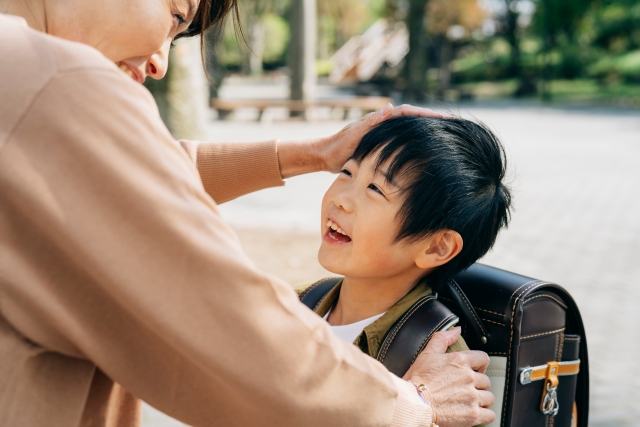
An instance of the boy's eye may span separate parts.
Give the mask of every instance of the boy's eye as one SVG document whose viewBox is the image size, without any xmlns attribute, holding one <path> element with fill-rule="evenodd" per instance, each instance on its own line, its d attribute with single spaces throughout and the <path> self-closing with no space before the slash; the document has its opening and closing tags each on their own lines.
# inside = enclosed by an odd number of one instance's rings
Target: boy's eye
<svg viewBox="0 0 640 427">
<path fill-rule="evenodd" d="M 348 176 L 352 176 L 351 172 L 349 170 L 345 169 L 344 169 L 339 172 Z"/>
<path fill-rule="evenodd" d="M 373 190 L 377 192 L 384 197 L 384 193 L 374 184 L 369 184 L 368 188 Z"/>
</svg>

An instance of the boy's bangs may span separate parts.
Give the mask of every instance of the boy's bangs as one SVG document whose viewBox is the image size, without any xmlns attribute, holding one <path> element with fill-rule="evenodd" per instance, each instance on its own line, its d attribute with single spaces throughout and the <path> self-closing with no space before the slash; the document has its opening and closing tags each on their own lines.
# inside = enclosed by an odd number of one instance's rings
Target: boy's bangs
<svg viewBox="0 0 640 427">
<path fill-rule="evenodd" d="M 378 125 L 363 137 L 356 149 L 351 159 L 360 164 L 365 159 L 371 156 L 376 155 L 374 170 L 380 173 L 382 165 L 391 159 L 388 168 L 382 174 L 387 182 L 397 186 L 404 192 L 408 190 L 412 183 L 405 180 L 402 186 L 398 185 L 398 176 L 411 180 L 422 171 L 425 164 L 421 147 L 420 138 L 427 129 L 407 132 L 406 128 L 400 129 L 401 123 L 391 119 L 386 122 L 385 126 Z"/>
</svg>

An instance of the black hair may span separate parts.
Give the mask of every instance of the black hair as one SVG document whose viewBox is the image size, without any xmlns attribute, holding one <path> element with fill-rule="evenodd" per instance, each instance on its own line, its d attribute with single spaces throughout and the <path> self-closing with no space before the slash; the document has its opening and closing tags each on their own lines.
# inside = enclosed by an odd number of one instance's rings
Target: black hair
<svg viewBox="0 0 640 427">
<path fill-rule="evenodd" d="M 430 284 L 435 290 L 454 274 L 468 267 L 487 252 L 494 244 L 500 229 L 507 226 L 510 219 L 511 197 L 510 192 L 503 182 L 507 165 L 504 147 L 497 138 L 485 125 L 461 118 L 443 119 L 404 116 L 383 121 L 364 136 L 351 158 L 359 164 L 368 156 L 377 155 L 375 168 L 379 169 L 383 163 L 391 159 L 384 178 L 391 182 L 402 180 L 401 191 L 403 201 L 397 217 L 400 227 L 395 243 L 404 239 L 414 241 L 431 236 L 439 231 L 447 229 L 458 232 L 463 240 L 463 248 L 459 254 L 447 263 L 435 269 L 429 276 Z"/>
</svg>

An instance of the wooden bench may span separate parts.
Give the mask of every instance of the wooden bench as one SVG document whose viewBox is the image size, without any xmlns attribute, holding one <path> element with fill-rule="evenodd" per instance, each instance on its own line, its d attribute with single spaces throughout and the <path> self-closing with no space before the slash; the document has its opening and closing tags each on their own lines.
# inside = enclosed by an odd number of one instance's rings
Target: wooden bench
<svg viewBox="0 0 640 427">
<path fill-rule="evenodd" d="M 211 100 L 211 106 L 217 110 L 220 119 L 226 119 L 233 110 L 244 108 L 251 108 L 259 110 L 258 120 L 262 120 L 261 119 L 265 110 L 271 108 L 284 108 L 291 112 L 296 112 L 303 113 L 304 117 L 308 117 L 307 112 L 312 109 L 320 107 L 336 109 L 343 109 L 343 118 L 346 119 L 351 109 L 360 109 L 364 114 L 381 109 L 387 104 L 391 102 L 391 98 L 385 97 L 364 96 L 360 97 L 329 99 L 319 99 L 311 101 L 276 99 L 223 99 L 215 98 Z"/>
</svg>

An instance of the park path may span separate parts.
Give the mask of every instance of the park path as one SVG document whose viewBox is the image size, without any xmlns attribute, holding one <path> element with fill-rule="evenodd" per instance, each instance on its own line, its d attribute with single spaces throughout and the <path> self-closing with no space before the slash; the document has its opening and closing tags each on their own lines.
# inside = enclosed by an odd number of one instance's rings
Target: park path
<svg viewBox="0 0 640 427">
<path fill-rule="evenodd" d="M 459 109 L 464 116 L 472 116 L 486 123 L 495 130 L 505 145 L 509 159 L 509 175 L 516 208 L 510 227 L 501 234 L 494 249 L 481 262 L 527 275 L 560 283 L 572 293 L 580 306 L 585 320 L 591 360 L 591 427 L 640 427 L 640 335 L 640 173 L 640 112 L 627 110 L 563 109 L 506 103 L 481 106 L 468 105 Z M 322 274 L 318 266 L 312 264 L 317 245 L 320 198 L 334 177 L 328 174 L 315 174 L 290 179 L 285 187 L 267 190 L 243 197 L 221 206 L 222 213 L 238 232 L 249 254 L 260 267 L 293 281 L 300 277 L 288 275 L 287 269 L 302 271 L 307 267 L 316 274 Z M 341 122 L 263 124 L 234 122 L 215 122 L 210 127 L 210 139 L 222 141 L 246 141 L 272 138 L 291 139 L 326 135 L 341 128 Z M 177 425 L 147 407 L 145 414 L 144 427 L 166 427 Z M 292 262 L 279 264 L 263 262 L 269 249 Z"/>
</svg>

